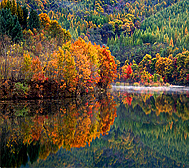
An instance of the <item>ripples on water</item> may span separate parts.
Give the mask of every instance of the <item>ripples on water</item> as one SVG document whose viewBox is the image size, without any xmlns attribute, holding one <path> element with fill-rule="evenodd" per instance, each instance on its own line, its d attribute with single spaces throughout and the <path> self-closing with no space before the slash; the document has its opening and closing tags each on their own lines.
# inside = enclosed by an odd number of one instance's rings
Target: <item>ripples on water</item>
<svg viewBox="0 0 189 168">
<path fill-rule="evenodd" d="M 81 100 L 66 99 L 64 100 L 47 100 L 25 101 L 14 102 L 10 101 L 4 101 L 0 103 L 1 113 L 0 112 L 1 158 L 1 167 L 22 167 L 26 166 L 33 167 L 125 167 L 185 167 L 189 166 L 189 92 L 188 88 L 155 88 L 123 87 L 113 87 L 111 93 L 97 97 L 91 96 L 85 97 Z"/>
</svg>

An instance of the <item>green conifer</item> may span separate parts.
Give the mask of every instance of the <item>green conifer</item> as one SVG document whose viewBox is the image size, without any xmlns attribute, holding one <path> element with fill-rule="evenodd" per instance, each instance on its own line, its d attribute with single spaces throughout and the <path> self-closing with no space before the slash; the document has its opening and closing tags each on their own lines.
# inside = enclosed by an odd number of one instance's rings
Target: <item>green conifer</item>
<svg viewBox="0 0 189 168">
<path fill-rule="evenodd" d="M 27 29 L 27 20 L 28 14 L 28 10 L 25 5 L 22 9 L 23 11 L 23 23 L 22 27 L 23 25 L 23 29 Z"/>
<path fill-rule="evenodd" d="M 40 27 L 40 22 L 39 17 L 37 13 L 37 12 L 32 9 L 31 9 L 29 17 L 28 25 L 29 27 L 28 28 L 33 31 L 33 28 L 39 29 Z"/>
</svg>

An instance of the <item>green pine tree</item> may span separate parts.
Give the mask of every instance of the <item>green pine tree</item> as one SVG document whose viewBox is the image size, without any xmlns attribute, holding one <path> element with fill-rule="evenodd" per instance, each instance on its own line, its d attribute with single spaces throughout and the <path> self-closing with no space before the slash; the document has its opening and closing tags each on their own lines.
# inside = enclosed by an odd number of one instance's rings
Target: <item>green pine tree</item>
<svg viewBox="0 0 189 168">
<path fill-rule="evenodd" d="M 40 22 L 39 17 L 37 13 L 37 12 L 32 9 L 31 9 L 28 22 L 28 28 L 33 31 L 34 27 L 35 29 L 39 29 L 40 27 Z"/>
<path fill-rule="evenodd" d="M 3 38 L 3 35 L 7 35 L 7 36 L 11 37 L 14 42 L 19 42 L 23 37 L 21 25 L 19 24 L 18 19 L 16 15 L 13 16 L 10 9 L 3 9 L 1 10 L 0 11 L 0 34 Z"/>
<path fill-rule="evenodd" d="M 25 5 L 22 9 L 23 11 L 23 23 L 22 27 L 23 25 L 23 29 L 27 29 L 27 20 L 28 14 L 28 10 Z"/>
<path fill-rule="evenodd" d="M 20 25 L 17 17 L 14 17 L 14 26 L 11 32 L 11 36 L 13 41 L 16 42 L 21 41 L 23 39 L 23 35 L 21 25 Z"/>
</svg>

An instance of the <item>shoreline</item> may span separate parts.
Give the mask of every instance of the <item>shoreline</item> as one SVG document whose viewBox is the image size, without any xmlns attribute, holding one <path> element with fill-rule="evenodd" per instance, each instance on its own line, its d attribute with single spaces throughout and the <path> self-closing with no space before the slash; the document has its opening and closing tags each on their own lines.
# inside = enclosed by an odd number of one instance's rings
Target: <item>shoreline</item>
<svg viewBox="0 0 189 168">
<path fill-rule="evenodd" d="M 35 100 L 40 99 L 38 100 L 47 99 L 54 99 L 75 98 L 80 98 L 85 95 L 85 96 L 89 96 L 92 94 L 97 95 L 102 94 L 108 90 L 113 91 L 111 90 L 118 91 L 126 91 L 132 93 L 136 92 L 139 93 L 143 93 L 144 91 L 151 92 L 163 92 L 161 91 L 180 93 L 186 92 L 187 95 L 189 92 L 189 86 L 171 85 L 148 86 L 142 85 L 129 85 L 128 83 L 124 84 L 127 86 L 113 84 L 111 85 L 111 89 L 108 88 L 104 89 L 97 86 L 92 90 L 79 90 L 71 91 L 67 88 L 62 89 L 60 83 L 57 82 L 53 80 L 35 81 L 30 81 L 22 80 L 18 81 L 6 80 L 1 80 L 0 83 L 0 99 L 1 101 L 6 100 Z"/>
<path fill-rule="evenodd" d="M 0 99 L 1 101 L 8 100 L 32 100 L 53 99 L 58 99 L 71 98 L 75 99 L 80 98 L 83 96 L 90 96 L 91 94 L 96 95 L 102 94 L 107 91 L 106 90 L 97 86 L 91 89 L 87 88 L 75 88 L 75 91 L 74 88 L 68 86 L 63 88 L 61 84 L 54 80 L 33 81 L 29 80 L 30 81 L 22 80 L 18 81 L 6 80 L 0 80 Z"/>
</svg>

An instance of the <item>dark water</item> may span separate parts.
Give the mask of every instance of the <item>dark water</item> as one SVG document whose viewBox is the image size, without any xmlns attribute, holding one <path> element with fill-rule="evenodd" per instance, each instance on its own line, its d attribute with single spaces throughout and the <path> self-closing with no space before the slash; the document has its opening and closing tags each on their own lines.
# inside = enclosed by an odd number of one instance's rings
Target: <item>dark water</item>
<svg viewBox="0 0 189 168">
<path fill-rule="evenodd" d="M 119 88 L 113 88 L 112 92 L 98 97 L 91 96 L 76 100 L 71 99 L 57 100 L 48 100 L 24 101 L 16 102 L 8 101 L 0 102 L 0 127 L 1 167 L 189 167 L 189 90 L 175 90 L 171 92 L 164 90 L 146 90 L 142 91 Z"/>
</svg>

